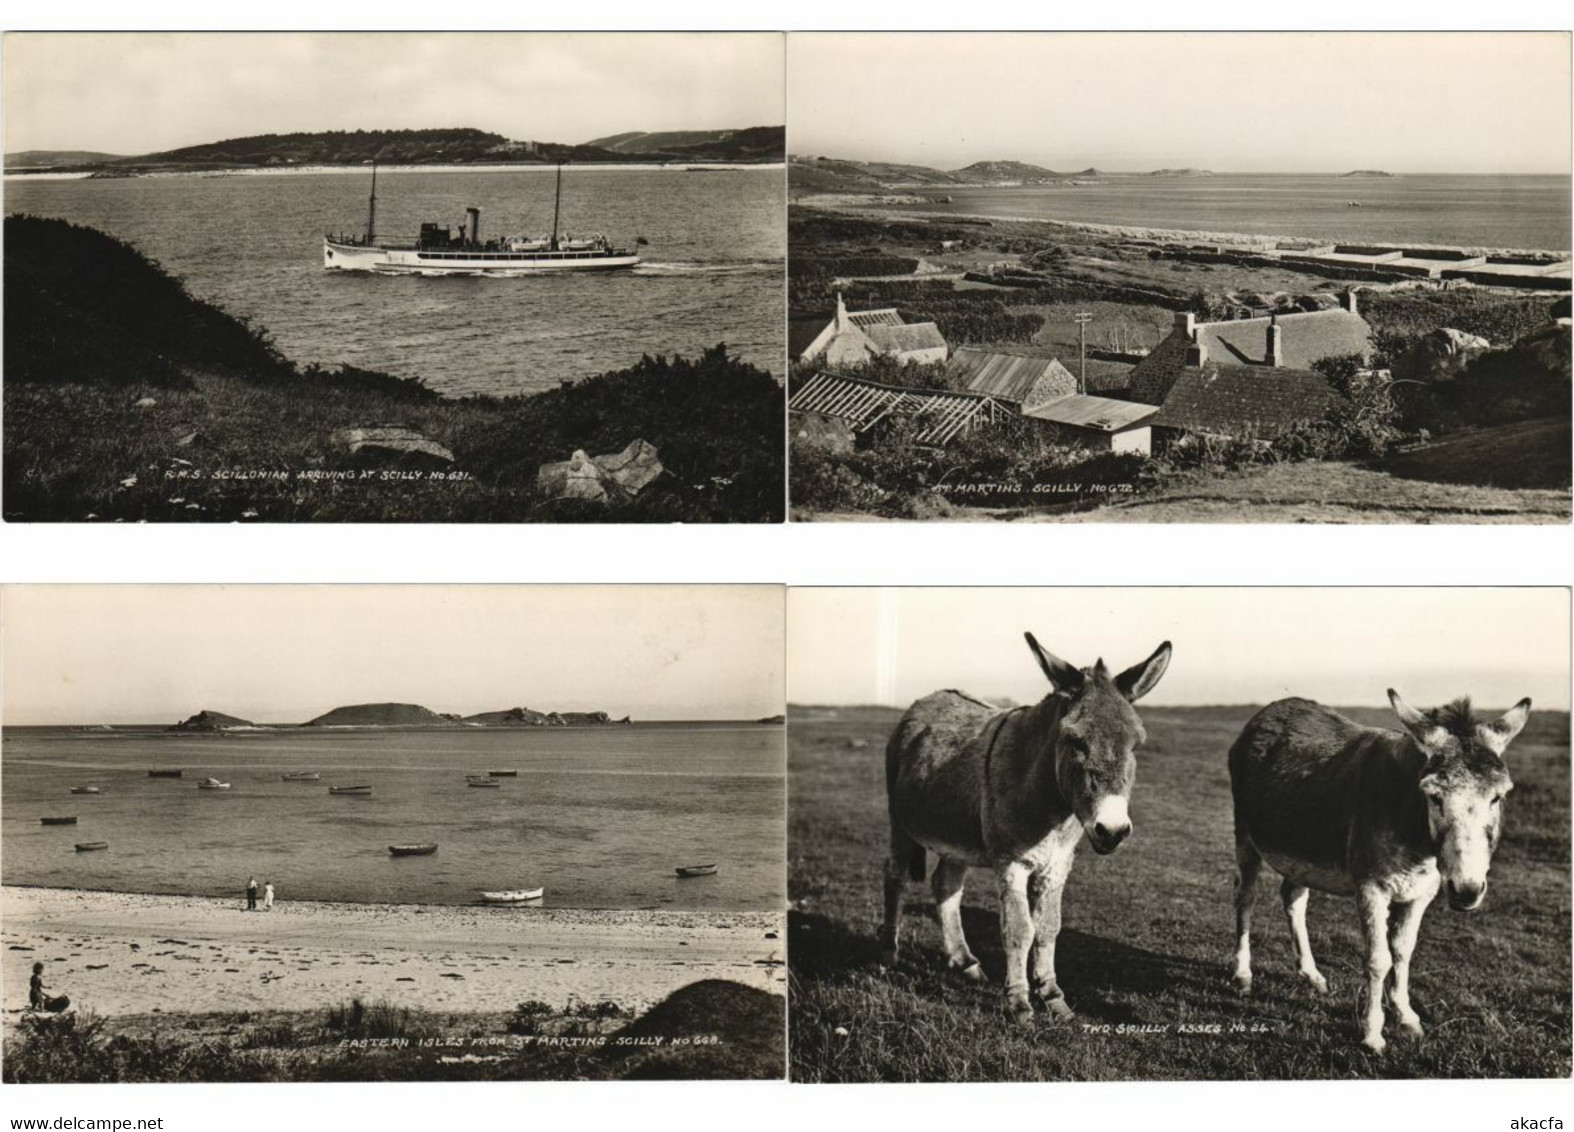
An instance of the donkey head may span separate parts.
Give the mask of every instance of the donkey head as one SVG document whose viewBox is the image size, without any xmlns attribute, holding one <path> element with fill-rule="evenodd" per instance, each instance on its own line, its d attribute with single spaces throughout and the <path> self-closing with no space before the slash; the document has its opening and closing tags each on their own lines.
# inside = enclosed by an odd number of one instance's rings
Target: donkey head
<svg viewBox="0 0 1574 1132">
<path fill-rule="evenodd" d="M 1428 712 L 1420 712 L 1406 704 L 1392 688 L 1387 694 L 1397 715 L 1426 757 L 1418 785 L 1426 800 L 1429 831 L 1437 850 L 1438 866 L 1451 908 L 1466 911 L 1477 909 L 1485 898 L 1489 866 L 1500 837 L 1503 798 L 1513 785 L 1501 755 L 1525 724 L 1532 704 L 1528 697 L 1493 722 L 1477 722 L 1466 698 Z"/>
<path fill-rule="evenodd" d="M 1147 660 L 1112 677 L 1102 658 L 1091 669 L 1080 669 L 1047 652 L 1029 632 L 1025 640 L 1059 697 L 1064 700 L 1048 756 L 1054 760 L 1055 779 L 1097 853 L 1110 853 L 1130 834 L 1129 799 L 1136 771 L 1135 752 L 1147 736 L 1132 705 L 1157 684 L 1171 659 L 1171 644 L 1165 641 Z"/>
</svg>

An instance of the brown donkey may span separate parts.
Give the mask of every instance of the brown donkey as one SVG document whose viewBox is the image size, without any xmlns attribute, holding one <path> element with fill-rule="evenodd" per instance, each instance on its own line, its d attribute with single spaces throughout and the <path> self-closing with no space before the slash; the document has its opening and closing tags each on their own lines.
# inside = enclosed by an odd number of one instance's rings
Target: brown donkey
<svg viewBox="0 0 1574 1132">
<path fill-rule="evenodd" d="M 1056 1020 L 1073 1016 L 1055 977 L 1054 952 L 1060 926 L 1062 890 L 1084 831 L 1098 853 L 1111 853 L 1131 832 L 1128 804 L 1136 767 L 1135 752 L 1146 736 L 1132 704 L 1155 687 L 1169 663 L 1172 647 L 1166 641 L 1147 660 L 1113 677 L 1102 661 L 1082 670 L 1044 651 L 1030 633 L 1025 640 L 1054 688 L 1038 705 L 1004 711 L 955 690 L 936 692 L 911 705 L 889 739 L 886 762 L 891 844 L 886 870 L 882 961 L 891 965 L 897 957 L 901 901 L 906 880 L 924 878 L 926 849 L 938 858 L 931 880 L 949 967 L 977 980 L 983 974 L 964 937 L 961 910 L 965 873 L 970 866 L 993 868 L 998 882 L 1005 956 L 1005 1008 L 1020 1021 L 1031 1021 L 1035 995 Z"/>
<path fill-rule="evenodd" d="M 1360 725 L 1315 702 L 1299 698 L 1278 701 L 1261 710 L 1247 725 L 1229 752 L 1237 854 L 1235 984 L 1242 994 L 1251 990 L 1250 933 L 1254 885 L 1264 859 L 1282 876 L 1281 894 L 1302 973 L 1320 993 L 1328 990 L 1311 954 L 1305 919 L 1309 889 L 1355 897 L 1363 926 L 1367 973 L 1363 1043 L 1377 1053 L 1385 1049 L 1383 991 L 1391 973 L 1390 998 L 1403 1030 L 1420 1036 L 1421 1024 L 1409 1001 L 1409 967 L 1424 912 L 1442 887 L 1453 909 L 1471 912 L 1482 904 L 1502 821 L 1502 800 L 1512 785 L 1501 755 L 1526 723 L 1532 703 L 1527 698 L 1493 722 L 1476 721 L 1467 699 L 1422 714 L 1389 689 L 1388 697 L 1406 733 Z"/>
</svg>

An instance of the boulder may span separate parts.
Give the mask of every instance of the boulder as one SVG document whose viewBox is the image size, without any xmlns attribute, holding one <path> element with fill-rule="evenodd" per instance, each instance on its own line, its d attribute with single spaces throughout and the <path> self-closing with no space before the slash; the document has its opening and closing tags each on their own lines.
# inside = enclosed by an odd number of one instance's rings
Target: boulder
<svg viewBox="0 0 1574 1132">
<path fill-rule="evenodd" d="M 619 453 L 591 457 L 582 449 L 576 450 L 568 461 L 543 465 L 538 469 L 537 486 L 543 492 L 557 498 L 605 503 L 633 498 L 664 472 L 656 448 L 642 439 L 636 439 Z"/>
<path fill-rule="evenodd" d="M 143 397 L 134 402 L 134 407 L 138 409 L 144 410 L 152 408 L 156 406 L 158 402 L 153 397 Z"/>
<path fill-rule="evenodd" d="M 440 470 L 450 466 L 456 461 L 453 452 L 444 446 L 426 438 L 418 430 L 398 425 L 370 425 L 345 428 L 332 433 L 332 443 L 351 457 L 354 462 L 361 465 L 394 466 Z"/>
<path fill-rule="evenodd" d="M 1446 381 L 1458 376 L 1471 362 L 1491 348 L 1487 339 L 1452 328 L 1445 327 L 1434 331 L 1418 341 L 1409 354 L 1407 368 L 1410 375 L 1417 379 L 1427 381 Z"/>
</svg>

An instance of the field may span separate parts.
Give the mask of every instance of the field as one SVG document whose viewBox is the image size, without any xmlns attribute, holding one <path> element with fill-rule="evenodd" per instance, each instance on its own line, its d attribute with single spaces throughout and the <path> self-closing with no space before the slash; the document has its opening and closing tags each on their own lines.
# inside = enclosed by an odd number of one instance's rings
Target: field
<svg viewBox="0 0 1574 1132">
<path fill-rule="evenodd" d="M 1274 883 L 1259 882 L 1252 997 L 1239 999 L 1231 988 L 1233 850 L 1225 752 L 1254 707 L 1145 708 L 1147 732 L 1132 808 L 1133 838 L 1109 858 L 1081 850 L 1067 890 L 1056 966 L 1076 1019 L 1017 1028 L 1001 1012 L 1002 955 L 992 883 L 984 872 L 972 872 L 963 912 L 968 938 L 990 981 L 980 986 L 946 975 L 928 885 L 910 884 L 903 924 L 903 955 L 894 970 L 878 966 L 876 935 L 886 834 L 882 748 L 899 712 L 884 708 L 793 709 L 790 745 L 789 916 L 791 1076 L 802 1083 L 862 1081 L 1567 1077 L 1571 1069 L 1568 713 L 1536 712 L 1508 755 L 1515 782 L 1486 907 L 1472 916 L 1433 906 L 1423 926 L 1413 969 L 1413 999 L 1428 1032 L 1419 1042 L 1390 1036 L 1388 1052 L 1376 1057 L 1358 1045 L 1359 931 L 1352 902 L 1313 893 L 1308 916 L 1312 945 L 1332 994 L 1319 998 L 1298 976 Z M 1385 725 L 1388 712 L 1356 708 L 1357 719 Z"/>
</svg>

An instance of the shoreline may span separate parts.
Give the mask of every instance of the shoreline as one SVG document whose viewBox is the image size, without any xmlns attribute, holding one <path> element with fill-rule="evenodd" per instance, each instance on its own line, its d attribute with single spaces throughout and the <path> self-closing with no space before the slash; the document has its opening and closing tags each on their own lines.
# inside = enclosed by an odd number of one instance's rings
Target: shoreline
<svg viewBox="0 0 1574 1132">
<path fill-rule="evenodd" d="M 1223 244 L 1257 245 L 1285 240 L 1329 242 L 1320 237 L 1300 235 L 1275 235 L 1123 225 L 1025 216 L 874 207 L 867 205 L 828 201 L 820 202 L 807 197 L 789 198 L 789 205 L 878 219 L 913 218 L 936 221 L 1015 223 L 1129 239 L 1144 239 L 1177 242 L 1211 242 Z M 1402 246 L 1415 249 L 1468 252 L 1474 255 L 1540 255 L 1560 257 L 1560 262 L 1570 260 L 1570 250 L 1539 248 L 1505 248 L 1413 242 L 1405 241 Z"/>
<path fill-rule="evenodd" d="M 511 1009 L 519 1001 L 541 1000 L 561 1009 L 572 1001 L 609 1001 L 643 1011 L 684 985 L 704 979 L 724 979 L 784 994 L 785 912 L 631 911 L 298 901 L 281 902 L 272 912 L 246 912 L 240 900 L 7 885 L 0 889 L 3 929 L 4 1010 L 13 1025 L 25 1003 L 31 962 L 44 961 L 46 986 L 100 1016 L 320 1009 L 354 997 L 432 1011 L 481 1014 Z"/>
<path fill-rule="evenodd" d="M 284 167 L 249 167 L 230 169 L 174 169 L 128 172 L 124 177 L 94 177 L 95 171 L 28 172 L 21 170 L 5 170 L 5 180 L 110 180 L 164 178 L 211 178 L 215 177 L 368 174 L 370 165 L 303 165 Z M 622 172 L 646 170 L 685 172 L 691 169 L 724 170 L 786 170 L 785 161 L 753 163 L 739 162 L 687 162 L 679 164 L 647 163 L 570 163 L 576 173 L 587 171 L 607 171 Z M 378 173 L 465 172 L 508 172 L 523 171 L 556 172 L 556 164 L 528 163 L 475 163 L 471 164 L 378 164 Z"/>
</svg>

